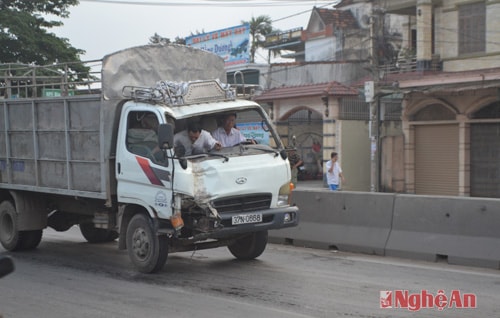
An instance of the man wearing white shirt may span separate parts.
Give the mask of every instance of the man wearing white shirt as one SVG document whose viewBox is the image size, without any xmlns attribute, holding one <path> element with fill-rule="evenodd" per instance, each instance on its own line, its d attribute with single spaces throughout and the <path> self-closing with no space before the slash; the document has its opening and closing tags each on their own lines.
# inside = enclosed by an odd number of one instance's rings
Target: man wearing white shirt
<svg viewBox="0 0 500 318">
<path fill-rule="evenodd" d="M 242 133 L 238 129 L 234 128 L 236 121 L 236 114 L 232 113 L 227 115 L 223 119 L 222 126 L 213 131 L 212 135 L 215 139 L 220 141 L 223 147 L 231 147 L 239 144 L 246 141 L 246 139 Z"/>
<path fill-rule="evenodd" d="M 326 161 L 326 166 L 327 174 L 326 172 L 327 182 L 329 186 L 329 187 L 332 191 L 336 191 L 338 189 L 340 181 L 345 182 L 341 167 L 337 161 L 338 159 L 338 153 L 332 151 L 331 155 L 331 159 L 327 163 Z"/>
<path fill-rule="evenodd" d="M 197 122 L 193 122 L 188 124 L 188 128 L 174 135 L 174 145 L 176 152 L 178 156 L 186 156 L 198 154 L 207 152 L 213 149 L 220 150 L 221 148 L 221 143 L 212 137 L 208 131 L 202 130 L 201 125 Z"/>
</svg>

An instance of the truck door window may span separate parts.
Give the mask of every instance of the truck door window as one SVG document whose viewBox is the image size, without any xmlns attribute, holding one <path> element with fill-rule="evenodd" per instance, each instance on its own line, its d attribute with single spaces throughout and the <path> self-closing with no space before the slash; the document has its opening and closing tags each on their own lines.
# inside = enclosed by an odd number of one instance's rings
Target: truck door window
<svg viewBox="0 0 500 318">
<path fill-rule="evenodd" d="M 159 122 L 155 114 L 151 112 L 130 112 L 128 116 L 128 125 L 126 142 L 127 144 L 127 149 L 134 154 L 151 159 L 153 162 L 157 162 L 160 156 L 155 155 L 158 151 L 157 142 L 158 144 L 157 130 Z"/>
</svg>

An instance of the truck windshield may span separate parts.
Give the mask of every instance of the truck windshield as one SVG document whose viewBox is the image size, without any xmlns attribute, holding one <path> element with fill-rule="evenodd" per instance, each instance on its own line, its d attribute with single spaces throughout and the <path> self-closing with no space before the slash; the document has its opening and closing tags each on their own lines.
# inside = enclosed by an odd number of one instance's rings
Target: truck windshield
<svg viewBox="0 0 500 318">
<path fill-rule="evenodd" d="M 184 157 L 188 159 L 203 158 L 208 158 L 214 156 L 219 156 L 228 157 L 232 155 L 255 154 L 266 152 L 277 155 L 282 145 L 275 131 L 268 121 L 267 117 L 262 114 L 258 109 L 252 109 L 250 110 L 242 110 L 228 111 L 221 113 L 213 113 L 186 119 L 176 120 L 175 127 L 174 146 L 177 157 Z M 201 154 L 208 154 L 208 156 L 197 156 Z"/>
</svg>

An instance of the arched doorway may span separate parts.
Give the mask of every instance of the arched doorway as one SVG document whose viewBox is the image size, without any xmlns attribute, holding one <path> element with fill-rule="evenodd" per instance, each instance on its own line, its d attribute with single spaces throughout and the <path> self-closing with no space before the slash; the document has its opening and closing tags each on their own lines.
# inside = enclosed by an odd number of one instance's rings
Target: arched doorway
<svg viewBox="0 0 500 318">
<path fill-rule="evenodd" d="M 286 124 L 288 128 L 288 141 L 287 145 L 295 147 L 304 162 L 304 166 L 299 170 L 298 181 L 317 180 L 323 180 L 322 170 L 323 126 L 323 119 L 321 114 L 308 108 L 303 108 L 291 114 L 286 120 Z"/>
<path fill-rule="evenodd" d="M 489 197 L 500 198 L 500 103 L 497 101 L 482 108 L 470 116 L 472 120 L 486 120 L 483 122 L 475 122 L 470 125 L 470 139 L 471 143 L 470 156 L 470 195 L 476 197 Z M 498 119 L 499 122 L 491 122 L 491 119 Z"/>
</svg>

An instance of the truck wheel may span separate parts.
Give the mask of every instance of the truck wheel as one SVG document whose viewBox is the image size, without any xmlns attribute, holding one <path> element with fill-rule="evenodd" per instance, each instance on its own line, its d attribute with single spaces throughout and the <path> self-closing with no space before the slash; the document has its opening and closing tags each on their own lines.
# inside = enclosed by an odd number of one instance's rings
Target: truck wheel
<svg viewBox="0 0 500 318">
<path fill-rule="evenodd" d="M 17 214 L 13 205 L 10 201 L 3 201 L 0 205 L 0 241 L 3 247 L 9 251 L 13 251 L 21 249 L 21 244 L 20 237 L 18 229 L 17 220 Z"/>
<path fill-rule="evenodd" d="M 22 231 L 18 234 L 20 234 L 21 242 L 21 249 L 24 250 L 32 250 L 36 248 L 40 243 L 42 238 L 43 230 L 34 230 L 30 231 Z"/>
<path fill-rule="evenodd" d="M 126 236 L 128 254 L 132 262 L 139 272 L 146 273 L 153 273 L 162 269 L 166 262 L 168 254 L 168 237 L 156 235 L 153 230 L 153 227 L 149 218 L 142 214 L 138 214 L 133 216 L 128 226 Z"/>
<path fill-rule="evenodd" d="M 20 231 L 18 230 L 17 213 L 13 204 L 9 201 L 3 201 L 0 205 L 0 242 L 4 248 L 10 251 L 27 250 L 35 249 L 41 241 L 42 235 L 42 230 Z"/>
<path fill-rule="evenodd" d="M 79 225 L 79 227 L 82 234 L 87 241 L 88 242 L 93 244 L 98 243 L 110 242 L 115 240 L 118 236 L 118 232 L 105 229 L 95 228 L 93 223 L 83 223 Z"/>
<path fill-rule="evenodd" d="M 261 232 L 255 232 L 236 240 L 236 242 L 228 246 L 229 251 L 238 259 L 245 260 L 249 260 L 254 259 L 260 256 L 264 251 L 266 247 L 268 239 L 268 231 L 263 231 Z"/>
</svg>

